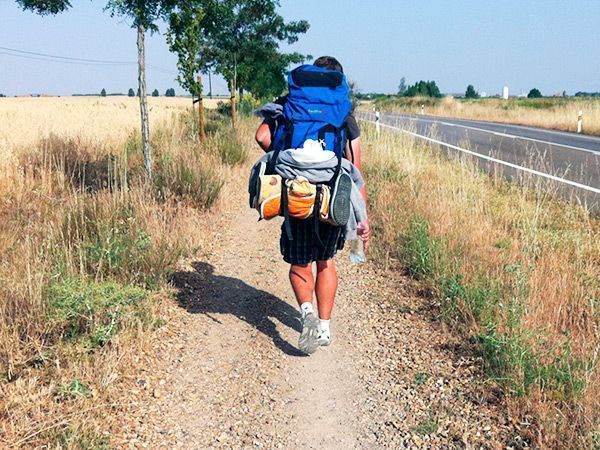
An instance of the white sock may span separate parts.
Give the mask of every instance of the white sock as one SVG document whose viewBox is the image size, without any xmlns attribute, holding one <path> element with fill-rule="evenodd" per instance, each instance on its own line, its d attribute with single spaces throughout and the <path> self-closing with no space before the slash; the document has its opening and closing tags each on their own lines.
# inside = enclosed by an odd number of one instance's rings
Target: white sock
<svg viewBox="0 0 600 450">
<path fill-rule="evenodd" d="M 308 313 L 313 313 L 314 315 L 314 311 L 313 307 L 312 302 L 305 302 L 300 305 L 300 308 L 303 319 Z"/>
<path fill-rule="evenodd" d="M 320 331 L 321 331 L 325 332 L 329 334 L 330 332 L 330 320 L 328 320 L 320 319 L 319 324 Z"/>
</svg>

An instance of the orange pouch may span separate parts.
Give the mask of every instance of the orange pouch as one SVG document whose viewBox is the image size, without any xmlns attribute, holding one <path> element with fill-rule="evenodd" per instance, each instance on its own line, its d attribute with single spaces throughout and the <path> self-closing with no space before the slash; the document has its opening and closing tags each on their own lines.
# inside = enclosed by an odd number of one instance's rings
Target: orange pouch
<svg viewBox="0 0 600 450">
<path fill-rule="evenodd" d="M 262 175 L 259 179 L 259 193 L 257 205 L 257 209 L 259 213 L 259 218 L 262 219 L 269 220 L 281 214 L 281 201 L 282 179 L 280 175 Z"/>
</svg>

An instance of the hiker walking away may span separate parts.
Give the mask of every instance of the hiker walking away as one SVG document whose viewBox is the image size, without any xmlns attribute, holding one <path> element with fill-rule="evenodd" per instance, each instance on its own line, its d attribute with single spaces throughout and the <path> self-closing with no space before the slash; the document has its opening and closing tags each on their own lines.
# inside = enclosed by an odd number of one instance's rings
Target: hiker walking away
<svg viewBox="0 0 600 450">
<path fill-rule="evenodd" d="M 360 131 L 355 118 L 351 113 L 349 96 L 342 66 L 335 57 L 323 56 L 314 61 L 313 65 L 321 69 L 294 72 L 290 73 L 290 94 L 279 98 L 273 104 L 265 105 L 275 109 L 283 107 L 285 114 L 275 113 L 273 118 L 265 118 L 256 133 L 256 141 L 265 152 L 282 149 L 301 148 L 306 139 L 319 140 L 326 149 L 331 150 L 339 144 L 339 159 L 341 164 L 342 157 L 353 163 L 360 172 L 361 183 L 359 196 L 366 206 L 366 191 L 362 180 Z M 299 341 L 299 348 L 310 355 L 320 346 L 330 345 L 331 340 L 330 321 L 338 285 L 338 277 L 334 261 L 335 252 L 343 248 L 346 236 L 344 227 L 322 222 L 315 226 L 315 220 L 285 217 L 280 240 L 280 249 L 284 260 L 290 264 L 289 279 L 302 314 L 302 330 Z M 344 112 L 339 129 L 329 124 L 318 129 L 311 126 L 311 115 L 315 116 L 315 123 L 322 124 L 323 115 L 335 116 L 340 111 Z M 365 219 L 357 227 L 356 232 L 367 248 L 371 233 L 369 222 Z M 345 98 L 326 97 L 333 91 L 341 89 Z M 318 318 L 313 308 L 313 298 L 316 293 Z M 316 279 L 313 273 L 313 263 L 316 263 Z M 313 98 L 314 95 L 323 95 L 323 98 Z"/>
</svg>

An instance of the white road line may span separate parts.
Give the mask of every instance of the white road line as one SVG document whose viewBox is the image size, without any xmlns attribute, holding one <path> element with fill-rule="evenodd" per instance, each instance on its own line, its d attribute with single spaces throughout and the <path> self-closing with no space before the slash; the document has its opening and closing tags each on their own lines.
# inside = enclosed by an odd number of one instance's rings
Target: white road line
<svg viewBox="0 0 600 450">
<path fill-rule="evenodd" d="M 472 151 L 425 136 L 397 127 L 381 123 L 380 126 L 400 131 L 407 134 L 456 150 L 466 153 L 479 158 L 493 162 L 545 178 L 573 186 L 581 189 L 600 194 L 600 189 L 589 186 L 566 179 L 522 166 L 505 161 Z M 365 119 L 359 118 L 359 119 L 371 123 L 375 122 Z"/>
<path fill-rule="evenodd" d="M 502 133 L 491 130 L 456 123 L 445 122 L 445 121 L 428 118 L 422 118 L 390 114 L 392 117 L 411 120 L 438 123 L 449 126 L 464 128 L 510 138 L 517 139 L 526 140 L 538 143 L 546 144 L 590 153 L 600 155 L 600 151 L 568 145 L 521 136 Z M 539 130 L 543 132 L 548 130 Z M 505 124 L 497 124 L 501 126 Z"/>
</svg>

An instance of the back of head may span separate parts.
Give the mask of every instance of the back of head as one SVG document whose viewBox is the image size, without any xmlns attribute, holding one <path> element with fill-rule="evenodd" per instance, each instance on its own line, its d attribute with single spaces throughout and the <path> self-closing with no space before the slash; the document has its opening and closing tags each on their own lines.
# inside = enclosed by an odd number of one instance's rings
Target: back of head
<svg viewBox="0 0 600 450">
<path fill-rule="evenodd" d="M 319 67 L 324 68 L 329 70 L 333 70 L 343 72 L 343 68 L 339 61 L 335 57 L 329 56 L 321 56 L 314 61 L 313 65 Z"/>
</svg>

